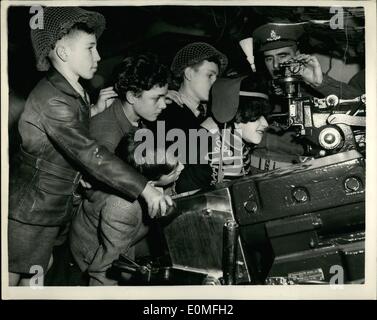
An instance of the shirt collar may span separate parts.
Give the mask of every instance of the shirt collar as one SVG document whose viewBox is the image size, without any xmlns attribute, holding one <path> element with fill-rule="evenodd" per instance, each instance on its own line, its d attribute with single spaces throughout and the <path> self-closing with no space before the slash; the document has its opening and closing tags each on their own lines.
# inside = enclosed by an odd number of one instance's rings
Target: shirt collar
<svg viewBox="0 0 377 320">
<path fill-rule="evenodd" d="M 123 110 L 123 108 L 121 100 L 118 98 L 116 99 L 115 99 L 111 107 L 114 110 L 115 116 L 119 124 L 123 134 L 125 134 L 130 131 L 131 128 L 134 127 L 127 117 Z"/>
<path fill-rule="evenodd" d="M 199 115 L 199 111 L 197 109 L 200 104 L 199 102 L 199 104 L 193 100 L 190 96 L 186 95 L 180 91 L 179 90 L 179 94 L 180 94 L 183 101 L 186 106 L 193 112 L 195 116 L 197 116 Z"/>
</svg>

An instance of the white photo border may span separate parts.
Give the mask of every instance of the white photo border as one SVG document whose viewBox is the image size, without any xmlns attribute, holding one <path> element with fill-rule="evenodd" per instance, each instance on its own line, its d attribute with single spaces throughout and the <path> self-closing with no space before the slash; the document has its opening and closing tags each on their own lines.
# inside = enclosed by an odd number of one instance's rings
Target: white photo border
<svg viewBox="0 0 377 320">
<path fill-rule="evenodd" d="M 304 0 L 284 1 L 276 0 L 262 1 L 258 0 L 224 1 L 211 0 L 203 1 L 173 0 L 129 1 L 1 1 L 1 135 L 2 139 L 1 148 L 1 172 L 2 186 L 1 190 L 2 237 L 1 241 L 2 261 L 2 299 L 65 299 L 76 300 L 96 299 L 105 300 L 109 299 L 152 300 L 218 299 L 233 300 L 239 300 L 266 299 L 270 300 L 291 299 L 376 299 L 376 259 L 377 226 L 376 211 L 376 148 L 374 144 L 377 140 L 376 85 L 376 1 L 313 1 Z M 337 287 L 312 285 L 276 286 L 177 286 L 167 287 L 163 286 L 127 287 L 46 287 L 36 288 L 8 287 L 8 278 L 7 229 L 9 168 L 8 157 L 8 69 L 7 10 L 9 6 L 32 6 L 30 5 L 77 6 L 131 6 L 154 5 L 212 5 L 227 6 L 231 5 L 290 6 L 337 6 L 352 7 L 361 6 L 365 8 L 366 79 L 367 115 L 367 150 L 368 158 L 366 162 L 366 239 L 365 284 L 350 284 Z"/>
</svg>

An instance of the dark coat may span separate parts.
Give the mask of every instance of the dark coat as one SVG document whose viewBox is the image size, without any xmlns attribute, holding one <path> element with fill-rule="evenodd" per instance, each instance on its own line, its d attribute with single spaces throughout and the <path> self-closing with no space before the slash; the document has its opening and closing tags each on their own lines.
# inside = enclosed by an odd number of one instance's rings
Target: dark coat
<svg viewBox="0 0 377 320">
<path fill-rule="evenodd" d="M 121 139 L 129 132 L 134 128 L 123 111 L 121 101 L 116 98 L 111 106 L 101 113 L 93 117 L 90 122 L 90 135 L 95 139 L 102 145 L 106 147 L 110 152 L 114 153 L 115 150 Z"/>
<path fill-rule="evenodd" d="M 199 129 L 202 127 L 200 126 L 201 122 L 187 106 L 183 105 L 182 107 L 173 102 L 166 107 L 160 115 L 157 120 L 160 121 L 165 121 L 165 129 L 167 133 L 171 129 L 179 128 L 183 130 L 188 136 L 189 129 Z"/>
<path fill-rule="evenodd" d="M 30 94 L 19 122 L 19 130 L 22 140 L 22 150 L 17 168 L 10 176 L 10 191 L 9 218 L 26 223 L 41 225 L 60 225 L 70 218 L 73 198 L 81 173 L 88 174 L 118 191 L 132 200 L 136 199 L 145 187 L 146 179 L 89 136 L 89 107 L 61 74 L 52 68 L 44 79 L 40 81 Z"/>
</svg>

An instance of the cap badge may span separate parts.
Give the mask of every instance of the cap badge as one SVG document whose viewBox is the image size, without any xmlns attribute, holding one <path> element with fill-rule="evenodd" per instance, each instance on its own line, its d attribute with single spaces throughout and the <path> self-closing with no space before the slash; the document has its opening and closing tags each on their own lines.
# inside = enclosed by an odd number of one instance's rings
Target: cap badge
<svg viewBox="0 0 377 320">
<path fill-rule="evenodd" d="M 278 35 L 277 35 L 275 31 L 276 30 L 271 30 L 270 37 L 271 38 L 267 38 L 267 41 L 275 41 L 280 39 L 282 37 Z"/>
</svg>

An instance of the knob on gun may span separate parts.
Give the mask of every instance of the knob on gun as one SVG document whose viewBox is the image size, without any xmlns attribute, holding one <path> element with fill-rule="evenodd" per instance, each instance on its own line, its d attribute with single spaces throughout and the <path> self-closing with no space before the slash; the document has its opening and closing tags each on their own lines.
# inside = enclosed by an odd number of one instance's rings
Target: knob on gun
<svg viewBox="0 0 377 320">
<path fill-rule="evenodd" d="M 339 103 L 339 98 L 335 95 L 330 95 L 328 96 L 327 96 L 325 100 L 327 105 L 327 106 L 332 107 L 334 107 L 338 105 Z"/>
</svg>

